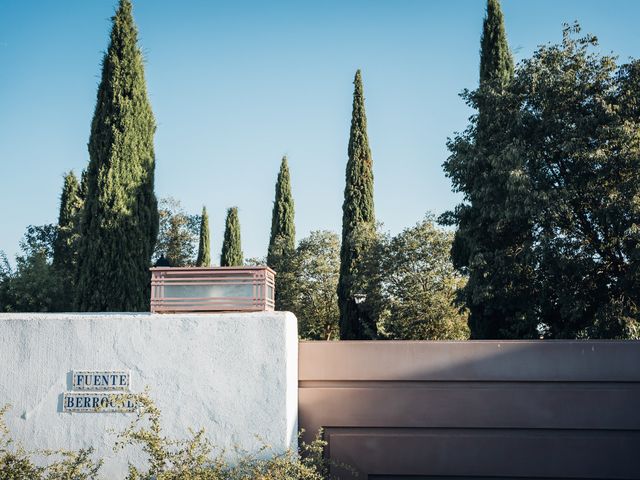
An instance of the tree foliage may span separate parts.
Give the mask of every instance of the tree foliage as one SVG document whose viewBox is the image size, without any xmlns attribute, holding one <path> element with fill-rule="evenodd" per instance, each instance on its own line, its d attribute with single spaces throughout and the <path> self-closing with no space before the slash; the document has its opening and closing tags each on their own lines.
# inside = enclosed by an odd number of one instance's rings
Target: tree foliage
<svg viewBox="0 0 640 480">
<path fill-rule="evenodd" d="M 52 308 L 58 311 L 72 311 L 75 294 L 75 283 L 77 272 L 79 229 L 80 214 L 83 203 L 83 199 L 79 182 L 71 170 L 65 177 L 61 196 L 56 237 L 53 250 L 53 267 L 60 283 L 60 295 Z"/>
<path fill-rule="evenodd" d="M 202 216 L 187 214 L 180 202 L 172 197 L 160 199 L 159 206 L 159 232 L 154 252 L 153 259 L 158 260 L 162 254 L 172 267 L 194 266 L 196 259 L 196 251 Z"/>
<path fill-rule="evenodd" d="M 267 258 L 267 265 L 276 271 L 275 286 L 276 286 L 275 297 L 276 310 L 290 310 L 292 306 L 287 292 L 292 288 L 293 274 L 291 270 L 291 258 L 295 251 L 295 237 L 294 202 L 291 190 L 291 181 L 286 155 L 282 160 L 275 188 L 275 197 L 272 214 L 272 221 Z"/>
<path fill-rule="evenodd" d="M 87 193 L 82 217 L 76 306 L 82 311 L 140 311 L 148 309 L 149 295 L 149 268 L 158 230 L 157 202 L 154 193 L 154 177 L 155 161 L 153 138 L 156 126 L 152 111 L 147 97 L 142 55 L 137 45 L 137 30 L 132 17 L 131 0 L 121 0 L 113 21 L 108 49 L 104 57 L 100 82 L 89 142 L 90 160 L 87 171 Z"/>
<path fill-rule="evenodd" d="M 200 267 L 208 267 L 211 265 L 210 248 L 210 244 L 209 221 L 206 207 L 203 206 L 199 232 L 199 239 L 198 254 L 196 260 L 195 266 Z"/>
<path fill-rule="evenodd" d="M 507 41 L 501 9 L 498 0 L 488 0 L 481 44 L 480 86 L 474 93 L 465 92 L 463 96 L 478 112 L 462 142 L 460 135 L 448 144 L 451 154 L 444 167 L 456 190 L 465 193 L 465 202 L 444 218 L 445 222 L 458 226 L 452 249 L 453 264 L 470 277 L 460 300 L 468 307 L 472 338 L 535 337 L 535 329 L 522 328 L 522 320 L 529 303 L 530 292 L 525 288 L 515 287 L 511 279 L 517 277 L 515 284 L 525 286 L 530 271 L 523 258 L 531 241 L 531 224 L 518 203 L 511 202 L 510 192 L 514 188 L 520 188 L 519 177 L 512 176 L 512 172 L 517 170 L 519 159 L 512 149 L 509 129 L 514 123 L 513 111 L 506 102 L 505 90 L 512 81 L 514 68 Z"/>
<path fill-rule="evenodd" d="M 340 241 L 338 235 L 329 231 L 314 231 L 307 237 L 301 240 L 294 254 L 291 258 L 288 270 L 293 272 L 294 281 L 287 285 L 293 286 L 284 293 L 291 305 L 291 309 L 297 316 L 299 324 L 299 334 L 301 338 L 315 340 L 335 340 L 339 338 L 339 311 L 336 291 L 338 283 L 340 263 Z"/>
<path fill-rule="evenodd" d="M 4 312 L 11 311 L 12 309 L 13 300 L 11 294 L 10 283 L 13 273 L 8 257 L 4 251 L 0 250 L 0 312 Z"/>
<path fill-rule="evenodd" d="M 434 227 L 433 217 L 428 216 L 425 220 L 393 237 L 380 236 L 377 244 L 369 259 L 378 270 L 370 277 L 375 279 L 375 288 L 368 290 L 367 301 L 379 325 L 379 330 L 384 338 L 411 340 L 463 340 L 469 337 L 467 312 L 455 305 L 456 293 L 467 280 L 455 270 L 449 256 L 454 233 Z"/>
<path fill-rule="evenodd" d="M 471 329 L 491 337 L 606 338 L 638 337 L 640 316 L 640 252 L 640 118 L 638 104 L 640 79 L 638 61 L 617 67 L 615 58 L 594 53 L 595 36 L 578 37 L 579 26 L 565 27 L 562 44 L 543 46 L 517 67 L 514 79 L 501 90 L 484 88 L 464 95 L 472 108 L 488 106 L 496 113 L 488 130 L 480 130 L 478 118 L 449 144 L 452 153 L 445 166 L 457 190 L 463 192 L 467 203 L 456 211 L 460 229 L 464 228 L 466 260 L 457 264 L 471 275 L 461 295 L 471 311 Z M 476 165 L 479 158 L 492 165 L 491 174 L 478 183 Z"/>
<path fill-rule="evenodd" d="M 228 208 L 225 225 L 225 229 L 222 248 L 220 264 L 222 267 L 233 266 L 243 266 L 243 254 L 241 244 L 241 239 L 240 226 L 237 207 Z"/>
<path fill-rule="evenodd" d="M 493 82 L 497 80 L 499 84 L 505 85 L 510 82 L 513 75 L 514 67 L 513 60 L 508 43 L 504 23 L 504 19 L 499 0 L 488 0 L 487 3 L 486 15 L 483 24 L 483 29 L 481 38 L 480 79 L 481 84 Z"/>
<path fill-rule="evenodd" d="M 359 69 L 355 74 L 352 115 L 346 172 L 346 184 L 344 193 L 340 271 L 339 282 L 337 291 L 340 311 L 340 338 L 345 339 L 360 339 L 368 337 L 367 331 L 375 331 L 375 326 L 362 324 L 355 298 L 358 293 L 353 286 L 359 281 L 355 272 L 362 259 L 362 250 L 356 238 L 359 230 L 375 226 L 372 159 L 367 133 L 367 122 L 361 73 Z"/>
<path fill-rule="evenodd" d="M 6 256 L 2 253 L 0 260 L 0 311 L 9 312 L 48 312 L 54 309 L 62 293 L 62 285 L 56 272 L 52 265 L 52 258 L 56 239 L 57 229 L 55 225 L 48 224 L 40 226 L 29 226 L 20 244 L 22 254 L 16 256 L 16 267 L 15 272 L 11 267 Z"/>
<path fill-rule="evenodd" d="M 294 202 L 291 190 L 291 184 L 289 168 L 286 155 L 282 159 L 275 188 L 275 198 L 272 213 L 272 220 L 267 260 L 269 267 L 283 253 L 295 250 L 295 233 L 294 210 Z"/>
<path fill-rule="evenodd" d="M 365 331 L 368 323 L 376 324 L 379 338 L 417 340 L 467 339 L 469 335 L 466 310 L 455 305 L 457 290 L 464 285 L 466 278 L 458 273 L 452 265 L 449 254 L 454 234 L 435 227 L 431 216 L 394 237 L 369 228 L 355 234 L 364 256 L 357 266 L 357 282 L 353 285 L 361 294 L 358 306 L 360 319 L 367 319 L 362 328 L 364 335 L 373 336 L 377 333 Z M 336 292 L 339 276 L 339 237 L 330 231 L 317 231 L 300 241 L 291 265 L 294 276 L 293 289 L 286 294 L 291 298 L 292 310 L 298 318 L 300 338 L 314 340 L 334 340 L 339 338 L 339 311 Z"/>
</svg>

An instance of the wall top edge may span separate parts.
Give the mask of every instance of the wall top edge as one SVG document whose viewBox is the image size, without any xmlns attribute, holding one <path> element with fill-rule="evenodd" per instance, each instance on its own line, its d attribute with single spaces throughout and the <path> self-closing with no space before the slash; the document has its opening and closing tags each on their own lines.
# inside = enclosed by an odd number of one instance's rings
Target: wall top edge
<svg viewBox="0 0 640 480">
<path fill-rule="evenodd" d="M 69 320 L 77 320 L 84 319 L 91 320 L 130 319 L 151 320 L 184 318 L 195 319 L 209 317 L 218 319 L 225 318 L 234 318 L 241 317 L 245 318 L 258 317 L 273 317 L 282 318 L 290 316 L 295 318 L 293 314 L 289 312 L 279 311 L 259 311 L 257 312 L 204 312 L 164 313 L 136 312 L 98 312 L 84 313 L 78 312 L 44 313 L 31 312 L 13 313 L 0 313 L 0 321 L 5 320 L 43 320 L 47 319 L 56 320 L 62 319 Z"/>
</svg>

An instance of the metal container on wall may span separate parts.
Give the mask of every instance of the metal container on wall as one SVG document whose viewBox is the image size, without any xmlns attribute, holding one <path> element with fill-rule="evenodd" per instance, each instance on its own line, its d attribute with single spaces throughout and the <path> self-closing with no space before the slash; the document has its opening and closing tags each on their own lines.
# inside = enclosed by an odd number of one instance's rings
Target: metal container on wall
<svg viewBox="0 0 640 480">
<path fill-rule="evenodd" d="M 275 307 L 274 297 L 275 293 L 275 272 L 267 266 L 256 267 L 151 267 L 151 313 L 174 312 L 198 312 L 273 311 Z"/>
</svg>

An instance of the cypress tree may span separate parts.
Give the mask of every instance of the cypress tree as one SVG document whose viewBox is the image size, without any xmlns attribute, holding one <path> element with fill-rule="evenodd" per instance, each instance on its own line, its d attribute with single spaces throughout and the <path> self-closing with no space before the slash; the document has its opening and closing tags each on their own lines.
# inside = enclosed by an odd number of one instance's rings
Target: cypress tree
<svg viewBox="0 0 640 480">
<path fill-rule="evenodd" d="M 514 78 L 514 67 L 513 58 L 509 47 L 504 24 L 504 19 L 499 0 L 487 0 L 486 14 L 483 23 L 483 30 L 481 38 L 480 65 L 479 85 L 481 92 L 499 94 L 508 83 Z M 487 142 L 491 146 L 491 134 L 497 129 L 502 131 L 502 126 L 494 120 L 499 114 L 495 110 L 495 103 L 491 101 L 491 95 L 482 95 L 478 97 L 478 110 L 477 141 L 480 147 L 485 147 L 482 142 Z M 487 162 L 483 169 L 490 168 Z"/>
<path fill-rule="evenodd" d="M 512 79 L 514 71 L 513 59 L 508 44 L 504 22 L 503 14 L 500 5 L 499 0 L 488 0 L 487 4 L 486 15 L 483 24 L 483 31 L 481 39 L 480 66 L 480 83 L 483 84 L 489 81 L 498 80 L 502 83 L 507 83 Z"/>
<path fill-rule="evenodd" d="M 80 311 L 143 311 L 149 307 L 149 267 L 158 229 L 158 214 L 154 186 L 155 159 L 153 141 L 156 125 L 150 104 L 147 97 L 142 55 L 137 44 L 137 30 L 132 17 L 132 6 L 130 0 L 121 0 L 113 18 L 109 45 L 102 64 L 102 72 L 88 146 L 90 159 L 87 171 L 87 190 L 82 220 L 76 305 Z"/>
<path fill-rule="evenodd" d="M 60 205 L 56 238 L 53 248 L 53 267 L 58 278 L 61 294 L 54 303 L 53 310 L 64 311 L 71 311 L 73 306 L 77 260 L 77 254 L 79 230 L 79 216 L 82 206 L 82 201 L 79 181 L 71 170 L 65 175 L 63 188 L 60 199 Z"/>
<path fill-rule="evenodd" d="M 516 286 L 531 284 L 526 278 L 530 271 L 528 252 L 530 245 L 531 226 L 523 204 L 518 197 L 523 176 L 512 173 L 523 171 L 520 165 L 522 157 L 512 154 L 512 137 L 507 133 L 515 122 L 510 97 L 505 93 L 514 75 L 513 61 L 507 41 L 503 15 L 498 0 L 488 0 L 481 41 L 479 89 L 466 97 L 469 104 L 478 110 L 477 120 L 467 139 L 458 138 L 448 145 L 452 154 L 444 165 L 447 175 L 452 178 L 456 189 L 464 193 L 466 201 L 451 215 L 448 223 L 457 225 L 452 251 L 453 264 L 470 278 L 459 296 L 470 312 L 469 323 L 472 339 L 536 337 L 535 326 L 523 322 L 532 292 Z"/>
<path fill-rule="evenodd" d="M 196 263 L 196 267 L 209 267 L 211 263 L 210 254 L 210 242 L 209 223 L 207 211 L 205 206 L 203 206 L 201 219 L 199 245 Z"/>
<path fill-rule="evenodd" d="M 344 192 L 340 273 L 337 291 L 340 314 L 340 339 L 359 339 L 366 338 L 366 327 L 361 322 L 355 295 L 361 292 L 355 291 L 355 286 L 358 282 L 357 269 L 362 256 L 362 250 L 357 237 L 362 234 L 364 229 L 373 228 L 375 221 L 373 191 L 372 157 L 369 145 L 366 128 L 367 124 L 361 73 L 359 69 L 355 74 L 352 117 L 348 150 L 348 160 L 346 170 L 346 184 Z"/>
<path fill-rule="evenodd" d="M 279 173 L 277 179 L 275 190 L 275 199 L 272 214 L 272 220 L 267 260 L 268 265 L 272 267 L 278 256 L 285 252 L 292 252 L 295 248 L 294 200 L 292 196 L 289 169 L 286 155 L 282 159 Z"/>
<path fill-rule="evenodd" d="M 241 245 L 240 227 L 237 207 L 228 208 L 225 226 L 225 230 L 222 248 L 220 264 L 222 267 L 229 266 L 242 266 L 244 261 Z"/>
<path fill-rule="evenodd" d="M 275 294 L 276 310 L 292 310 L 291 294 L 293 293 L 294 285 L 292 258 L 295 248 L 294 202 L 292 195 L 289 169 L 286 156 L 283 156 L 275 188 L 275 199 L 272 214 L 272 221 L 267 258 L 267 264 L 277 272 L 275 280 L 276 285 Z"/>
</svg>

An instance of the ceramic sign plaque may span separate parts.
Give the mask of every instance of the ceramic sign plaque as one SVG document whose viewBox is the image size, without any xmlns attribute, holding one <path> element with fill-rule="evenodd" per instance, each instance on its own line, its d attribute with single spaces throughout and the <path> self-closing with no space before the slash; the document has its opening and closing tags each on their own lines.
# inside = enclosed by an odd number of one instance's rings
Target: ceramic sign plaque
<svg viewBox="0 0 640 480">
<path fill-rule="evenodd" d="M 133 394 L 130 393 L 131 381 L 130 371 L 122 370 L 94 371 L 90 370 L 72 370 L 71 387 L 73 391 L 63 393 L 63 412 L 104 413 L 112 412 L 129 413 L 136 411 L 136 404 Z"/>
<path fill-rule="evenodd" d="M 130 371 L 72 371 L 72 389 L 75 390 L 130 390 Z"/>
</svg>

